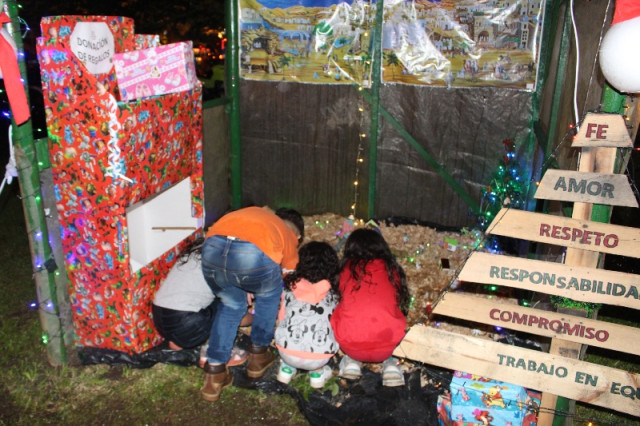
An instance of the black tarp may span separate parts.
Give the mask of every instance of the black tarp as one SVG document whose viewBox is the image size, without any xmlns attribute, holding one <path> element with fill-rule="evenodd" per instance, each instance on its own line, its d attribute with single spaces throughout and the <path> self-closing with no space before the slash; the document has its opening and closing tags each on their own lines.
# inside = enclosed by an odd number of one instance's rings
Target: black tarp
<svg viewBox="0 0 640 426">
<path fill-rule="evenodd" d="M 368 218 L 370 149 L 368 136 L 370 132 L 370 106 L 354 85 L 319 85 L 241 80 L 241 125 L 243 204 L 279 206 L 283 203 L 296 207 L 304 214 L 335 213 L 349 216 L 353 202 L 357 201 L 356 217 Z M 503 142 L 507 138 L 516 141 L 519 157 L 526 179 L 531 167 L 534 138 L 529 138 L 532 109 L 532 92 L 494 88 L 454 89 L 400 85 L 382 86 L 380 104 L 452 177 L 479 205 L 482 187 L 487 185 L 505 153 Z M 381 117 L 377 151 L 375 197 L 375 217 L 406 216 L 442 225 L 460 227 L 471 225 L 475 220 L 469 206 L 387 120 Z M 359 152 L 364 162 L 357 162 Z"/>
</svg>

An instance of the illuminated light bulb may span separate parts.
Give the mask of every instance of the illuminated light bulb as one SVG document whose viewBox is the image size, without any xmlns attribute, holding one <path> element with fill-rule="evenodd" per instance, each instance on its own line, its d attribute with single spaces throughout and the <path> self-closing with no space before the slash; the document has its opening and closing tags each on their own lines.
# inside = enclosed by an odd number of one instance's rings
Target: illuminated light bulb
<svg viewBox="0 0 640 426">
<path fill-rule="evenodd" d="M 354 186 L 358 186 L 358 181 L 354 181 Z"/>
<path fill-rule="evenodd" d="M 360 136 L 360 137 L 365 138 L 367 135 L 365 133 L 361 133 Z"/>
<path fill-rule="evenodd" d="M 365 160 L 361 158 L 357 158 L 359 159 L 357 161 L 361 163 Z"/>
<path fill-rule="evenodd" d="M 359 112 L 363 112 L 364 110 L 364 108 L 360 107 L 358 108 Z"/>
</svg>

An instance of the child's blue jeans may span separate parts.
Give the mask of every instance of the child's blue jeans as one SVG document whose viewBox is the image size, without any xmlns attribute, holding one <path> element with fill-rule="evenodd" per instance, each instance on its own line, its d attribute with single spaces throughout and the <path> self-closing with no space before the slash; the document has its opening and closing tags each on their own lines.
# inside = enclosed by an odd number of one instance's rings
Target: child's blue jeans
<svg viewBox="0 0 640 426">
<path fill-rule="evenodd" d="M 202 251 L 202 267 L 205 279 L 215 295 L 220 299 L 211 330 L 207 354 L 208 362 L 212 364 L 226 363 L 229 359 L 240 322 L 247 310 L 247 293 L 253 293 L 255 297 L 255 313 L 251 330 L 251 341 L 254 346 L 269 346 L 273 338 L 283 285 L 281 267 L 252 243 L 224 236 L 211 236 L 205 240 Z"/>
</svg>

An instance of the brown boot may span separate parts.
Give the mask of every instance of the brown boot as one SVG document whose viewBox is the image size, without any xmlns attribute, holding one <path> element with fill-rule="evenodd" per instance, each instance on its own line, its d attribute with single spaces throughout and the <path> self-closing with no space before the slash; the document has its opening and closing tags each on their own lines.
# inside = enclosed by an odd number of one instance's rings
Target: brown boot
<svg viewBox="0 0 640 426">
<path fill-rule="evenodd" d="M 205 374 L 204 379 L 204 384 L 201 390 L 202 397 L 205 401 L 214 402 L 218 400 L 223 389 L 232 384 L 233 376 L 224 364 L 216 365 L 212 365 L 207 362 L 204 367 Z"/>
<path fill-rule="evenodd" d="M 269 367 L 275 362 L 276 356 L 269 346 L 255 346 L 251 343 L 249 346 L 249 356 L 247 366 L 247 376 L 254 379 L 261 378 Z"/>
</svg>

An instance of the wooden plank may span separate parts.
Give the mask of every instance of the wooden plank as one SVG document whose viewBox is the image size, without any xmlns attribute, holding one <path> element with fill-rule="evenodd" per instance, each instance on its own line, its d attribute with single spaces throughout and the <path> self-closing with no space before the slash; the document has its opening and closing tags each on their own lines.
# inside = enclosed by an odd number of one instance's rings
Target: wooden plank
<svg viewBox="0 0 640 426">
<path fill-rule="evenodd" d="M 578 171 L 581 172 L 610 174 L 616 172 L 616 166 L 617 149 L 612 147 L 588 147 L 584 146 L 581 151 Z M 599 262 L 603 261 L 605 256 L 600 253 L 570 247 L 566 249 L 564 264 L 571 266 L 577 266 L 595 268 L 599 266 Z M 577 359 L 582 355 L 582 348 L 580 344 L 564 340 L 553 338 L 550 345 L 549 353 Z M 538 420 L 539 426 L 546 426 L 553 423 L 553 411 L 557 406 L 557 396 L 550 393 L 543 393 L 541 398 L 540 413 Z M 587 220 L 592 220 L 593 210 L 593 204 L 581 202 L 575 202 L 572 214 L 572 219 Z M 608 217 L 605 221 L 599 214 L 597 222 L 609 222 Z M 574 410 L 574 404 L 570 403 L 570 413 Z M 624 170 L 624 167 L 617 171 Z M 626 136 L 622 132 L 622 137 Z"/>
<path fill-rule="evenodd" d="M 632 148 L 633 144 L 628 131 L 623 117 L 618 114 L 606 114 L 588 113 L 583 121 L 578 133 L 572 143 L 572 147 L 609 147 Z"/>
<path fill-rule="evenodd" d="M 487 233 L 580 249 L 640 258 L 640 229 L 603 223 L 568 218 L 513 209 L 502 208 L 488 228 Z"/>
<path fill-rule="evenodd" d="M 516 288 L 560 296 L 584 302 L 601 303 L 618 306 L 640 309 L 640 275 L 555 263 L 509 256 L 496 255 L 474 251 L 468 259 L 458 277 L 462 281 L 501 285 Z"/>
<path fill-rule="evenodd" d="M 394 356 L 410 359 L 450 369 L 462 368 L 467 372 L 526 387 L 634 415 L 640 417 L 640 375 L 612 368 L 483 339 L 461 335 L 421 325 L 417 325 L 412 327 L 394 352 Z"/>
<path fill-rule="evenodd" d="M 535 195 L 535 199 L 544 199 L 604 204 L 618 206 L 638 207 L 638 203 L 632 191 L 626 175 L 620 174 L 605 174 L 551 169 L 546 172 L 537 189 Z"/>
<path fill-rule="evenodd" d="M 446 293 L 434 308 L 433 313 L 481 323 L 542 336 L 563 339 L 569 341 L 633 354 L 640 355 L 640 329 L 632 327 L 565 314 L 525 307 L 509 303 L 495 297 L 491 299 L 470 294 L 454 293 Z"/>
</svg>

